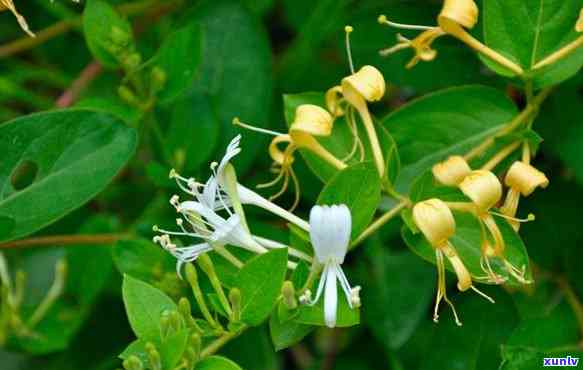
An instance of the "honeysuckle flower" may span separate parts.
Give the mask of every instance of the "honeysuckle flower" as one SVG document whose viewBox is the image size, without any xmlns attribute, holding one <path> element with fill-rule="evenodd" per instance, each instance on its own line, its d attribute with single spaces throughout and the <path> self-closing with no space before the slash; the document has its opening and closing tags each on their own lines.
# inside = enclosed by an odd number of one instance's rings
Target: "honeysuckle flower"
<svg viewBox="0 0 583 370">
<path fill-rule="evenodd" d="M 458 186 L 465 177 L 471 173 L 471 168 L 464 158 L 460 156 L 450 156 L 445 161 L 435 164 L 432 168 L 432 172 L 436 180 L 440 183 L 447 186 Z"/>
<path fill-rule="evenodd" d="M 18 12 L 12 0 L 0 0 L 0 12 L 4 11 L 5 10 L 9 10 L 14 15 L 22 30 L 26 32 L 29 36 L 34 37 L 35 37 L 35 35 L 30 29 L 27 23 L 25 18 Z"/>
<path fill-rule="evenodd" d="M 517 161 L 512 164 L 507 173 L 505 179 L 505 184 L 509 187 L 504 204 L 500 209 L 501 213 L 511 218 L 516 216 L 520 195 L 527 197 L 538 187 L 544 188 L 548 187 L 549 181 L 546 175 L 529 164 Z M 514 220 L 509 220 L 515 230 L 518 230 L 520 223 Z"/>
<path fill-rule="evenodd" d="M 310 237 L 315 253 L 316 260 L 323 268 L 315 297 L 312 301 L 309 291 L 300 298 L 301 303 L 314 305 L 324 292 L 324 318 L 327 326 L 333 328 L 336 324 L 338 299 L 337 292 L 337 283 L 339 282 L 350 308 L 356 307 L 360 305 L 359 291 L 360 287 L 351 288 L 341 266 L 344 261 L 350 240 L 352 223 L 350 211 L 345 204 L 326 206 L 314 206 L 310 213 Z"/>
<path fill-rule="evenodd" d="M 451 308 L 454 314 L 455 321 L 457 325 L 462 325 L 454 306 L 447 296 L 446 292 L 445 269 L 444 256 L 448 259 L 454 270 L 458 279 L 457 287 L 460 291 L 473 290 L 493 303 L 493 300 L 473 286 L 472 281 L 472 277 L 463 262 L 458 255 L 454 247 L 449 240 L 455 233 L 456 226 L 454 217 L 451 211 L 445 203 L 437 198 L 427 200 L 417 203 L 413 208 L 413 218 L 415 223 L 426 239 L 435 251 L 438 274 L 438 284 L 436 300 L 434 308 L 434 321 L 437 322 L 439 317 L 438 311 L 441 300 L 445 300 Z"/>
<path fill-rule="evenodd" d="M 434 40 L 441 36 L 448 34 L 460 40 L 478 52 L 481 53 L 519 75 L 523 73 L 522 68 L 497 52 L 489 48 L 470 35 L 466 30 L 474 27 L 478 20 L 479 9 L 473 0 L 445 0 L 442 9 L 437 18 L 438 26 L 428 26 L 403 24 L 389 21 L 385 15 L 379 16 L 378 22 L 396 28 L 410 30 L 419 30 L 424 31 L 412 41 L 400 35 L 397 35 L 398 42 L 395 46 L 379 51 L 383 57 L 403 49 L 410 48 L 414 49 L 415 55 L 411 61 L 407 64 L 407 68 L 413 67 L 419 60 L 426 61 L 432 61 L 438 53 L 430 47 Z"/>
<path fill-rule="evenodd" d="M 501 232 L 492 215 L 496 215 L 506 217 L 505 215 L 491 211 L 491 210 L 500 200 L 502 196 L 502 186 L 499 180 L 492 172 L 484 170 L 475 170 L 468 174 L 459 185 L 460 190 L 471 200 L 475 208 L 465 207 L 465 210 L 473 212 L 480 222 L 482 226 L 482 256 L 481 260 L 482 268 L 488 275 L 493 282 L 500 283 L 505 280 L 494 272 L 489 261 L 491 257 L 496 257 L 502 260 L 509 274 L 522 283 L 530 283 L 524 278 L 525 270 L 525 266 L 519 269 L 511 264 L 504 256 L 505 246 L 505 242 Z M 493 241 L 493 245 L 490 241 L 490 238 L 486 234 L 484 228 L 487 230 Z M 463 210 L 465 204 L 457 204 Z M 524 220 L 512 219 L 519 221 Z"/>
<path fill-rule="evenodd" d="M 270 182 L 257 186 L 261 188 L 272 186 L 282 181 L 282 188 L 268 199 L 273 200 L 279 197 L 287 190 L 290 178 L 294 184 L 295 196 L 291 211 L 299 204 L 300 194 L 299 182 L 293 170 L 294 154 L 297 149 L 303 149 L 308 150 L 318 156 L 337 169 L 344 169 L 347 165 L 337 158 L 319 143 L 316 137 L 325 137 L 331 134 L 334 121 L 332 115 L 326 110 L 316 105 L 304 104 L 296 108 L 295 117 L 290 127 L 288 134 L 257 128 L 243 123 L 237 119 L 233 120 L 234 124 L 256 131 L 276 136 L 269 145 L 269 152 L 274 164 L 274 169 L 277 173 L 276 178 Z M 288 143 L 284 150 L 279 149 L 281 143 Z"/>
</svg>

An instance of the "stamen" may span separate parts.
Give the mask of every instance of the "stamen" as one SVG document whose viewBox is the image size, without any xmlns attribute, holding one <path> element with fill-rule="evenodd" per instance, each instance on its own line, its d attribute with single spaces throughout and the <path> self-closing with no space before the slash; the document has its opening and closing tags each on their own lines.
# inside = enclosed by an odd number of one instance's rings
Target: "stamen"
<svg viewBox="0 0 583 370">
<path fill-rule="evenodd" d="M 345 26 L 345 44 L 349 65 L 351 74 L 355 73 L 350 44 L 350 36 L 349 36 L 353 31 L 353 27 L 349 25 Z"/>
<path fill-rule="evenodd" d="M 274 136 L 281 136 L 285 134 L 274 131 L 257 127 L 241 122 L 238 117 L 236 117 L 232 120 L 233 125 L 239 126 L 249 130 Z"/>
<path fill-rule="evenodd" d="M 379 24 L 385 24 L 391 27 L 410 30 L 431 30 L 436 28 L 438 28 L 434 26 L 430 26 L 414 25 L 406 24 L 389 21 L 386 15 L 380 15 L 377 20 Z"/>
<path fill-rule="evenodd" d="M 473 290 L 478 294 L 490 302 L 494 304 L 495 302 L 492 298 L 487 295 L 479 290 L 474 286 L 472 284 L 471 289 Z"/>
<path fill-rule="evenodd" d="M 534 221 L 536 217 L 533 213 L 529 213 L 527 217 L 528 218 L 518 218 L 510 216 L 497 212 L 493 211 L 489 211 L 490 214 L 493 215 L 512 221 L 523 223 Z"/>
</svg>

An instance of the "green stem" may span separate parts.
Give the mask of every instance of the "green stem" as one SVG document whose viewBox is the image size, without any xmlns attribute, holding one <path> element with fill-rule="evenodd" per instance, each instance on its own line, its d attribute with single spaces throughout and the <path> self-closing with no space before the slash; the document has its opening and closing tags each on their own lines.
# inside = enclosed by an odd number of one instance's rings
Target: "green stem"
<svg viewBox="0 0 583 370">
<path fill-rule="evenodd" d="M 391 219 L 395 216 L 399 214 L 400 211 L 411 203 L 409 199 L 402 201 L 390 210 L 373 222 L 355 239 L 351 245 L 351 248 L 354 248 L 358 245 L 365 239 L 385 224 Z"/>
<path fill-rule="evenodd" d="M 86 244 L 112 244 L 123 239 L 128 239 L 132 236 L 129 234 L 83 234 L 81 235 L 58 235 L 32 238 L 1 243 L 0 244 L 0 249 L 13 249 L 40 246 L 67 245 Z"/>
<path fill-rule="evenodd" d="M 234 332 L 227 332 L 204 348 L 201 352 L 200 358 L 203 359 L 217 352 L 222 346 L 242 333 L 248 326 L 243 326 L 242 328 Z"/>
</svg>

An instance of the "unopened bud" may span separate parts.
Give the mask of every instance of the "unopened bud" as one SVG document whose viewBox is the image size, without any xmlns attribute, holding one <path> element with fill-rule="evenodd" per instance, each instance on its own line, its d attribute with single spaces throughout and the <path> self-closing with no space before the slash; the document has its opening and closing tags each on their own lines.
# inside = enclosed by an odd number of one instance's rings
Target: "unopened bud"
<svg viewBox="0 0 583 370">
<path fill-rule="evenodd" d="M 456 186 L 460 184 L 466 176 L 470 174 L 472 170 L 464 158 L 460 156 L 451 156 L 444 161 L 436 164 L 432 168 L 432 172 L 436 180 L 440 183 L 447 186 Z"/>
<path fill-rule="evenodd" d="M 292 282 L 290 281 L 286 281 L 283 283 L 282 290 L 283 302 L 288 309 L 293 309 L 297 308 L 297 301 L 295 295 L 295 289 Z"/>
<path fill-rule="evenodd" d="M 157 66 L 156 66 L 152 68 L 150 79 L 151 77 L 151 82 L 150 87 L 153 94 L 155 94 L 161 90 L 163 90 L 162 89 L 166 83 L 167 79 L 167 75 L 165 71 L 161 68 Z"/>
<path fill-rule="evenodd" d="M 127 69 L 131 71 L 137 69 L 140 65 L 142 61 L 141 55 L 137 53 L 132 53 L 123 58 L 122 63 L 126 69 Z"/>
<path fill-rule="evenodd" d="M 162 367 L 160 355 L 153 343 L 149 342 L 145 344 L 145 349 L 148 359 L 149 365 L 149 369 L 154 370 L 162 370 Z"/>
<path fill-rule="evenodd" d="M 483 170 L 474 170 L 460 183 L 459 187 L 464 194 L 471 199 L 474 204 L 478 207 L 480 211 L 485 211 L 496 205 L 502 196 L 502 186 L 499 180 L 492 172 Z"/>
<path fill-rule="evenodd" d="M 232 312 L 232 321 L 235 322 L 240 321 L 241 311 L 241 293 L 239 289 L 237 288 L 232 288 L 229 293 L 229 300 L 231 304 Z"/>
<path fill-rule="evenodd" d="M 118 87 L 118 94 L 123 101 L 130 105 L 134 106 L 138 106 L 141 104 L 139 100 L 134 93 L 130 88 L 124 85 Z"/>
<path fill-rule="evenodd" d="M 122 364 L 125 370 L 142 370 L 144 369 L 142 361 L 136 356 L 132 355 L 133 356 L 129 356 L 126 360 L 124 360 Z"/>
<path fill-rule="evenodd" d="M 451 211 L 445 203 L 437 198 L 434 198 L 417 203 L 413 208 L 413 220 L 430 244 L 435 248 L 441 248 L 455 232 L 455 220 Z"/>
<path fill-rule="evenodd" d="M 132 37 L 131 33 L 130 33 L 125 30 L 115 26 L 113 26 L 110 34 L 111 40 L 115 46 L 119 47 L 121 49 L 128 47 L 129 44 L 132 39 Z"/>
<path fill-rule="evenodd" d="M 517 190 L 525 197 L 531 194 L 537 187 L 545 188 L 549 185 L 549 181 L 545 174 L 528 164 L 518 161 L 512 164 L 505 178 L 505 184 L 510 187 Z"/>
</svg>

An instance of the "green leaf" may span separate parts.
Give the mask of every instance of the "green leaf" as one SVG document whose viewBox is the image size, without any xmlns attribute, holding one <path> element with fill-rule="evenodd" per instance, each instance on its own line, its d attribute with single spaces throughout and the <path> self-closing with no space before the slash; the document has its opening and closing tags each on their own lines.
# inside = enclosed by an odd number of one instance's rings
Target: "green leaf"
<svg viewBox="0 0 583 370">
<path fill-rule="evenodd" d="M 334 127 L 330 136 L 326 137 L 317 137 L 318 142 L 337 158 L 343 160 L 346 164 L 351 165 L 361 163 L 358 152 L 348 159 L 354 145 L 354 136 L 349 127 L 344 116 L 335 119 L 334 123 Z M 387 172 L 389 182 L 393 183 L 395 178 L 399 171 L 400 165 L 399 155 L 395 141 L 382 125 L 377 125 L 375 127 L 384 157 L 388 167 Z M 315 92 L 309 92 L 300 94 L 284 95 L 284 108 L 285 118 L 288 126 L 291 126 L 294 120 L 296 109 L 299 105 L 306 104 L 310 104 L 317 105 L 326 109 L 323 93 Z M 301 148 L 300 152 L 313 173 L 325 182 L 327 182 L 340 171 L 339 170 L 309 151 Z M 360 138 L 364 147 L 364 161 L 373 161 L 374 159 L 370 147 L 369 141 L 359 117 L 355 114 Z"/>
<path fill-rule="evenodd" d="M 40 113 L 22 117 L 0 126 L 0 146 L 6 148 L 0 166 L 0 216 L 12 218 L 16 223 L 14 228 L 6 239 L 13 239 L 27 235 L 42 228 L 82 205 L 102 190 L 120 170 L 131 157 L 135 149 L 137 140 L 135 130 L 127 127 L 118 119 L 108 114 L 99 112 L 73 109 L 53 112 Z"/>
<path fill-rule="evenodd" d="M 5 216 L 0 216 L 0 240 L 7 238 L 7 236 L 11 234 L 15 226 L 15 221 L 13 218 Z"/>
<path fill-rule="evenodd" d="M 480 265 L 481 249 L 481 228 L 479 222 L 474 216 L 467 213 L 458 212 L 454 212 L 456 223 L 456 234 L 450 240 L 464 264 L 469 271 L 474 276 L 484 276 L 485 274 Z M 504 253 L 507 260 L 514 266 L 520 269 L 524 266 L 526 267 L 525 279 L 530 280 L 532 279 L 528 256 L 525 246 L 520 237 L 514 230 L 506 220 L 495 217 L 497 225 L 500 229 L 506 245 Z M 421 233 L 413 234 L 407 226 L 403 226 L 402 231 L 402 236 L 410 249 L 423 258 L 431 263 L 435 264 L 435 250 L 427 241 Z M 511 278 L 508 272 L 499 258 L 491 258 L 490 261 L 492 268 L 500 276 L 508 278 L 507 284 L 512 285 L 521 285 L 513 278 Z M 453 268 L 446 259 L 445 265 L 448 270 L 454 272 Z"/>
<path fill-rule="evenodd" d="M 271 338 L 276 350 L 279 351 L 295 344 L 299 342 L 315 328 L 313 326 L 297 323 L 290 320 L 283 322 L 277 317 L 279 316 L 275 314 L 270 316 L 269 326 Z"/>
<path fill-rule="evenodd" d="M 401 162 L 401 170 L 396 182 L 396 190 L 407 194 L 415 178 L 438 162 L 453 154 L 463 154 L 497 131 L 517 114 L 516 106 L 501 92 L 491 88 L 480 86 L 465 86 L 443 90 L 412 101 L 382 119 L 382 124 L 391 134 L 397 143 Z"/>
<path fill-rule="evenodd" d="M 277 299 L 281 293 L 281 288 L 284 280 L 287 267 L 287 249 L 276 249 L 253 258 L 244 265 L 237 276 L 236 285 L 241 291 L 242 304 L 241 309 L 241 320 L 250 325 L 255 326 L 264 321 L 271 312 Z"/>
<path fill-rule="evenodd" d="M 199 24 L 194 23 L 180 29 L 168 37 L 161 46 L 155 58 L 157 66 L 161 68 L 166 74 L 166 80 L 163 90 L 157 95 L 163 104 L 171 101 L 192 85 L 194 79 L 202 58 L 202 36 Z"/>
<path fill-rule="evenodd" d="M 556 84 L 574 75 L 583 65 L 583 49 L 578 50 L 569 56 L 539 72 L 529 72 L 534 64 L 580 36 L 574 28 L 582 5 L 578 1 L 510 0 L 489 0 L 483 2 L 484 36 L 486 44 L 519 64 L 528 73 L 532 74 L 534 85 L 539 88 L 544 86 Z"/>
<path fill-rule="evenodd" d="M 162 278 L 165 272 L 170 272 L 175 273 L 176 261 L 171 255 L 158 246 L 147 240 L 121 240 L 113 247 L 113 259 L 118 270 L 123 274 L 127 274 L 137 279 L 151 283 Z"/>
<path fill-rule="evenodd" d="M 324 297 L 322 296 L 313 306 L 305 305 L 301 305 L 298 310 L 298 314 L 294 317 L 293 321 L 300 324 L 323 326 L 325 325 L 324 316 Z M 345 298 L 344 292 L 338 286 L 338 302 L 336 327 L 348 327 L 356 325 L 360 323 L 360 309 L 358 308 L 351 309 L 348 304 Z M 316 291 L 311 288 L 312 293 Z"/>
<path fill-rule="evenodd" d="M 366 292 L 363 296 L 364 320 L 376 338 L 389 349 L 396 349 L 402 346 L 413 334 L 421 320 L 428 320 L 427 308 L 434 297 L 436 287 L 435 270 L 425 263 L 420 263 L 418 257 L 408 252 L 404 251 L 397 253 L 391 252 L 378 241 L 367 247 L 367 262 L 363 261 L 360 266 L 362 275 L 367 277 Z"/>
<path fill-rule="evenodd" d="M 380 200 L 381 183 L 375 166 L 371 161 L 350 166 L 336 174 L 326 185 L 318 198 L 317 204 L 323 205 L 344 204 L 350 209 L 352 217 L 352 238 L 357 237 L 368 225 L 372 219 Z"/>
<path fill-rule="evenodd" d="M 210 356 L 197 363 L 195 370 L 242 370 L 237 364 L 228 359 L 224 357 L 218 356 Z"/>
<path fill-rule="evenodd" d="M 111 46 L 115 41 L 114 33 L 121 35 L 127 39 L 127 45 L 133 43 L 132 29 L 130 23 L 119 15 L 114 8 L 106 2 L 101 0 L 88 0 L 83 13 L 83 29 L 87 44 L 89 49 L 95 58 L 97 58 L 102 65 L 115 69 L 118 65 L 118 61 L 111 51 Z"/>
<path fill-rule="evenodd" d="M 160 331 L 159 322 L 163 312 L 169 310 L 177 310 L 176 304 L 167 296 L 159 290 L 148 284 L 134 278 L 128 275 L 124 275 L 124 279 L 122 287 L 123 298 L 129 322 L 134 332 L 139 339 L 150 340 L 155 340 L 160 338 Z"/>
<path fill-rule="evenodd" d="M 246 370 L 255 370 L 278 369 L 280 363 L 271 343 L 268 333 L 264 325 L 259 327 L 251 327 L 247 329 L 239 336 L 235 338 L 222 348 L 221 353 L 226 357 L 237 363 L 240 367 Z"/>
<path fill-rule="evenodd" d="M 254 125 L 265 126 L 269 120 L 272 97 L 272 75 L 271 56 L 268 38 L 264 30 L 251 14 L 240 3 L 226 0 L 212 1 L 206 0 L 199 3 L 183 17 L 190 21 L 199 23 L 204 36 L 203 41 L 204 57 L 198 74 L 188 96 L 195 101 L 202 101 L 203 97 L 207 97 L 209 110 L 214 113 L 216 121 L 222 126 L 218 146 L 222 151 L 237 133 L 244 131 L 232 125 L 233 117 L 239 117 L 244 122 L 248 122 Z M 256 155 L 265 150 L 262 144 L 267 138 L 263 135 L 245 131 L 246 137 L 242 144 L 243 150 L 237 157 L 237 168 L 241 171 L 248 169 Z"/>
</svg>

